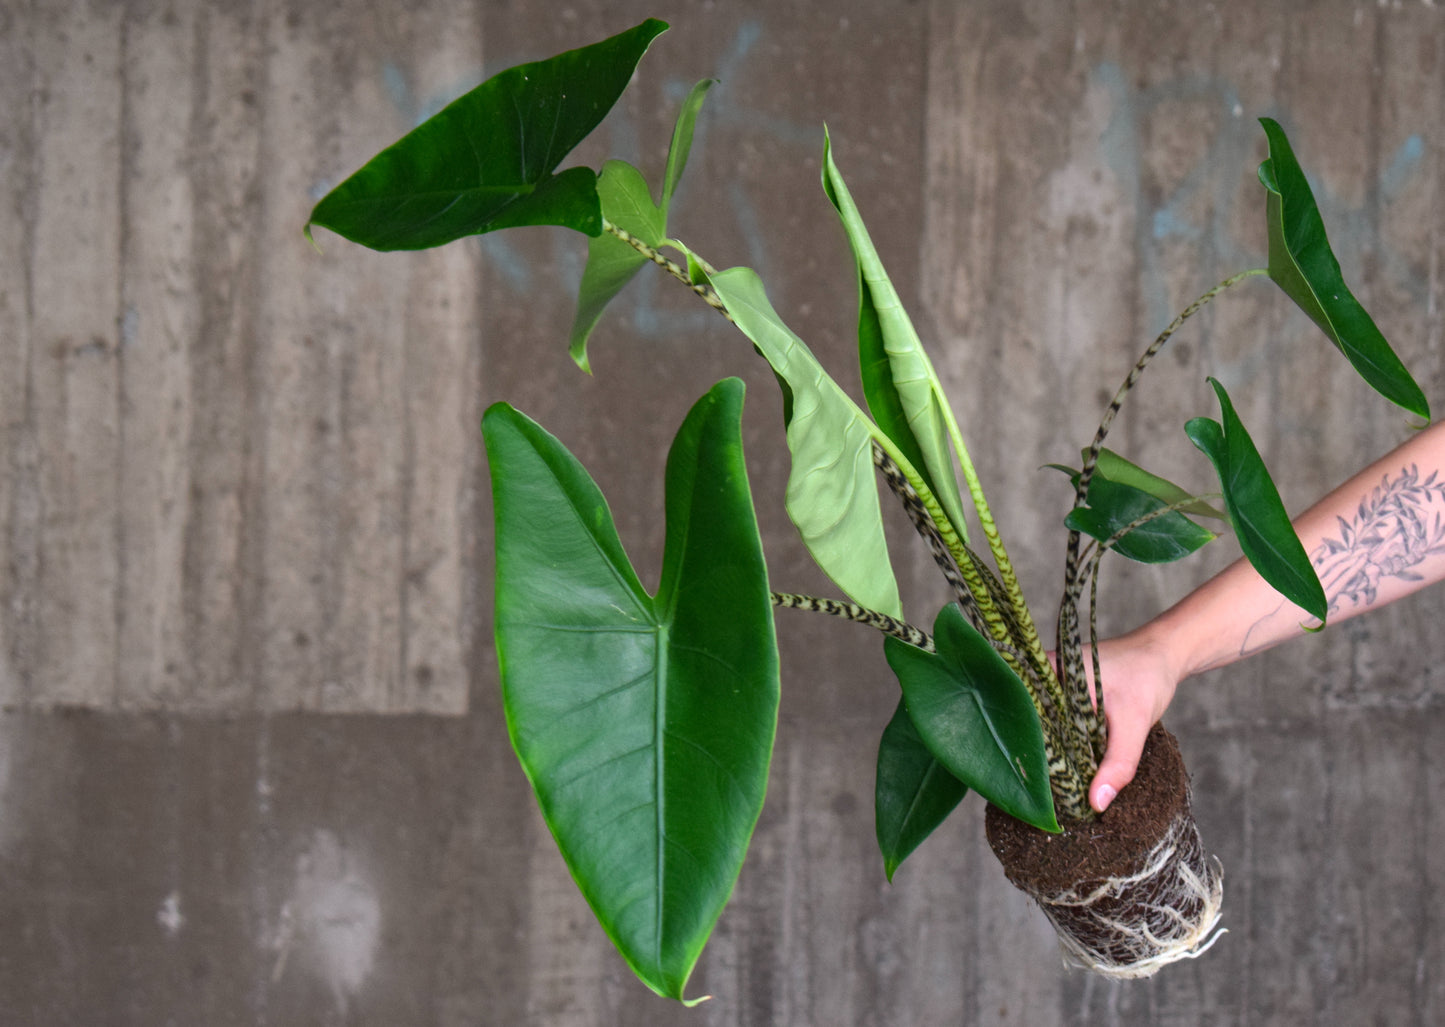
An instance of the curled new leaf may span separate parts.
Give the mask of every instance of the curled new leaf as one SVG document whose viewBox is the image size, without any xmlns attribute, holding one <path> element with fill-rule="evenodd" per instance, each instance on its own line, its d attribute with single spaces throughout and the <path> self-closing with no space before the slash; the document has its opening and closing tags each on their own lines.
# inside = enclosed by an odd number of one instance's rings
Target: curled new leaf
<svg viewBox="0 0 1445 1027">
<path fill-rule="evenodd" d="M 553 173 L 569 152 L 596 127 L 621 95 L 652 40 L 668 27 L 652 19 L 601 42 L 544 60 L 507 69 L 468 92 L 377 155 L 323 198 L 312 210 L 306 231 L 316 224 L 376 250 L 413 250 L 438 246 L 469 235 L 524 225 L 561 225 L 595 236 L 602 228 L 594 172 L 585 166 Z"/>
<path fill-rule="evenodd" d="M 665 167 L 660 207 L 665 214 L 668 210 L 673 197 L 689 158 L 697 120 L 708 91 L 716 84 L 716 79 L 705 79 L 695 84 L 684 101 L 675 124 Z"/>
<path fill-rule="evenodd" d="M 607 160 L 596 185 L 603 217 L 655 250 L 665 243 L 669 206 L 687 161 L 697 117 L 707 92 L 715 80 L 705 80 L 697 84 L 685 100 L 676 123 L 666 165 L 661 203 L 654 203 L 642 173 L 622 160 Z M 607 304 L 616 297 L 648 260 L 641 252 L 621 239 L 606 233 L 589 238 L 587 262 L 579 288 L 578 303 L 570 338 L 570 354 L 582 370 L 591 371 L 586 349 L 589 338 Z"/>
<path fill-rule="evenodd" d="M 1345 283 L 1337 260 L 1332 251 L 1312 191 L 1281 127 L 1272 119 L 1262 118 L 1271 156 L 1259 167 L 1259 178 L 1267 191 L 1267 214 L 1269 234 L 1268 275 L 1308 314 L 1369 384 L 1383 396 L 1428 421 L 1429 406 L 1423 392 Z"/>
<path fill-rule="evenodd" d="M 1222 422 L 1202 417 L 1189 421 L 1184 429 L 1192 442 L 1211 460 L 1218 472 L 1227 510 L 1243 554 L 1266 581 L 1289 600 L 1322 622 L 1327 617 L 1327 602 L 1324 591 L 1260 455 L 1234 409 L 1225 389 L 1217 380 L 1210 378 L 1221 406 Z"/>
<path fill-rule="evenodd" d="M 617 296 L 647 262 L 647 258 L 635 248 L 617 237 L 606 233 L 589 238 L 587 261 L 579 287 L 577 308 L 571 333 L 569 351 L 581 370 L 591 371 L 586 349 L 588 340 L 607 304 Z M 651 199 L 646 181 L 636 168 L 620 160 L 607 160 L 596 185 L 603 217 L 653 248 L 660 245 L 666 234 L 666 215 Z"/>
<path fill-rule="evenodd" d="M 823 182 L 827 196 L 837 210 L 854 255 L 859 287 L 859 359 L 865 398 L 876 423 L 910 461 L 938 501 L 960 538 L 967 539 L 967 531 L 949 445 L 947 404 L 942 385 L 902 303 L 885 270 L 856 205 L 834 161 L 830 139 L 825 137 Z"/>
<path fill-rule="evenodd" d="M 885 640 L 885 654 L 902 687 L 908 713 L 926 747 L 954 777 L 1012 816 L 1046 831 L 1059 832 L 1054 810 L 1042 728 L 1027 688 L 984 637 L 967 622 L 956 603 L 943 607 L 934 624 L 935 653 L 929 653 L 892 638 Z"/>
<path fill-rule="evenodd" d="M 588 474 L 555 437 L 504 403 L 488 409 L 483 426 L 492 479 L 496 522 L 496 640 L 509 733 L 560 851 L 599 921 L 635 973 L 656 992 L 682 1000 L 688 977 L 736 881 L 763 800 L 776 723 L 778 667 L 769 585 L 743 461 L 740 431 L 743 383 L 733 378 L 714 387 L 689 413 L 669 453 L 666 472 L 666 539 L 657 595 L 646 593 L 624 551 L 605 501 Z"/>
</svg>

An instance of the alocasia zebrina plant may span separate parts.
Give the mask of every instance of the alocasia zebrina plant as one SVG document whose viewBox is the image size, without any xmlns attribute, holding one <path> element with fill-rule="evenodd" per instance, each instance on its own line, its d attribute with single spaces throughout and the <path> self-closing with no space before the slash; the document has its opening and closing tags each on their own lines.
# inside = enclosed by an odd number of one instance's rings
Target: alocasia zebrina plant
<svg viewBox="0 0 1445 1027">
<path fill-rule="evenodd" d="M 857 260 L 859 361 L 867 410 L 854 403 L 770 304 L 759 275 L 744 266 L 716 271 L 697 250 L 667 235 L 668 213 L 709 83 L 699 83 L 682 105 L 656 200 L 641 171 L 621 161 L 558 170 L 617 100 L 664 23 L 651 19 L 606 41 L 496 74 L 375 156 L 316 205 L 308 222 L 378 250 L 422 249 L 505 228 L 556 224 L 588 236 L 588 252 L 569 349 L 586 370 L 588 337 L 606 305 L 645 265 L 655 264 L 734 323 L 773 369 L 782 390 L 791 468 L 784 504 L 806 547 L 847 600 L 816 599 L 773 591 L 763 558 L 741 447 L 742 382 L 723 380 L 696 403 L 677 434 L 666 467 L 666 536 L 659 587 L 649 594 L 633 571 L 598 487 L 558 440 L 506 403 L 490 407 L 482 424 L 493 484 L 496 538 L 496 637 L 509 733 L 547 822 L 584 896 L 630 966 L 655 991 L 678 999 L 736 880 L 764 797 L 779 695 L 774 606 L 813 608 L 879 626 L 903 694 L 878 751 L 875 829 L 888 876 L 972 788 L 1006 811 L 1047 831 L 1090 816 L 1085 793 L 1105 746 L 1103 712 L 1085 681 L 1099 560 L 1106 550 L 1151 563 L 1182 558 L 1216 536 L 1198 517 L 1232 527 L 1245 555 L 1284 596 L 1323 623 L 1326 599 L 1263 463 L 1221 383 L 1213 380 L 1222 416 L 1190 419 L 1185 432 L 1219 472 L 1222 511 L 1102 447 L 1112 419 L 1139 374 L 1185 319 L 1229 286 L 1266 275 L 1302 307 L 1373 388 L 1417 416 L 1430 416 L 1423 394 L 1342 280 L 1308 184 L 1277 122 L 1262 119 L 1270 151 L 1258 174 L 1266 192 L 1269 266 L 1239 273 L 1203 295 L 1155 340 L 1125 380 L 1075 471 L 1064 591 L 1053 663 L 1019 587 L 945 391 L 885 271 L 825 139 L 822 182 Z M 906 623 L 881 521 L 879 476 L 906 508 L 957 595 L 934 619 L 931 636 Z"/>
</svg>

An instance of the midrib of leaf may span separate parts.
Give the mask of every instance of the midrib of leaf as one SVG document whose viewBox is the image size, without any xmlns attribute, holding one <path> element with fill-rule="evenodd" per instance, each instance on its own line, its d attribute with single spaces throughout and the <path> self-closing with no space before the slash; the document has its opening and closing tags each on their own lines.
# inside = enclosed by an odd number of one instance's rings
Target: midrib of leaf
<svg viewBox="0 0 1445 1027">
<path fill-rule="evenodd" d="M 335 204 L 336 208 L 343 211 L 376 206 L 378 202 L 389 199 L 399 206 L 402 203 L 420 199 L 438 199 L 451 197 L 454 204 L 466 196 L 507 194 L 520 196 L 534 193 L 539 183 L 522 183 L 512 184 L 464 186 L 454 188 L 423 190 L 408 190 L 396 193 L 375 195 L 358 200 L 340 201 Z"/>
<path fill-rule="evenodd" d="M 1276 556 L 1286 568 L 1290 566 L 1284 552 L 1270 542 L 1266 534 L 1259 530 L 1258 523 L 1255 519 L 1247 516 L 1240 510 L 1240 519 L 1251 528 L 1251 532 L 1257 539 L 1261 548 Z M 1297 575 L 1291 575 L 1302 581 L 1307 580 Z"/>
<path fill-rule="evenodd" d="M 561 113 L 566 101 L 566 94 L 559 91 L 556 95 L 556 101 L 553 106 L 554 118 L 547 146 L 543 158 L 543 167 L 555 167 L 565 155 L 565 151 L 554 160 L 552 155 L 556 142 Z"/>
<path fill-rule="evenodd" d="M 948 773 L 936 759 L 931 758 L 930 766 L 923 776 L 918 787 L 914 791 L 907 810 L 900 823 L 899 829 L 895 832 L 891 841 L 895 847 L 901 839 L 904 827 L 912 820 L 930 783 L 938 773 Z"/>
<path fill-rule="evenodd" d="M 616 565 L 601 544 L 588 520 L 571 500 L 567 497 L 566 507 L 576 522 L 580 525 L 582 532 L 617 582 L 631 599 L 634 609 L 639 615 L 643 625 L 651 624 L 658 628 L 656 613 L 652 608 L 651 602 L 644 602 L 643 598 L 651 599 L 636 578 L 635 570 L 630 567 L 626 568 L 633 573 L 630 581 L 622 569 Z M 638 588 L 642 590 L 642 597 L 637 594 Z"/>
<path fill-rule="evenodd" d="M 987 727 L 997 749 L 1005 755 L 1009 755 L 1009 749 L 1000 737 L 995 726 L 994 722 L 976 689 L 971 689 L 969 693 L 970 698 L 979 712 L 980 716 Z M 1020 773 L 1013 760 L 1007 761 L 1016 781 L 1027 790 L 1026 780 Z"/>
<path fill-rule="evenodd" d="M 668 668 L 669 627 L 664 622 L 657 627 L 658 641 L 655 659 L 657 687 L 654 711 L 654 737 L 653 742 L 655 754 L 653 787 L 655 812 L 655 870 L 654 971 L 657 979 L 662 980 L 665 895 L 665 804 L 662 783 L 665 771 L 666 690 L 663 684 Z"/>
<path fill-rule="evenodd" d="M 568 624 L 514 620 L 512 622 L 515 626 L 544 630 L 584 634 L 649 633 L 654 630 L 653 626 L 645 622 L 632 626 L 600 625 Z"/>
</svg>

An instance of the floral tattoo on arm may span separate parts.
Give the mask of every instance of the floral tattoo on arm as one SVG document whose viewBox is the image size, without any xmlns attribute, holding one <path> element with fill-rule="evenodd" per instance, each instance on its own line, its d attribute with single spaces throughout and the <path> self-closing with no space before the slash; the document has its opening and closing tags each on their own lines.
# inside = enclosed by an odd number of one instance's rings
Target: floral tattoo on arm
<svg viewBox="0 0 1445 1027">
<path fill-rule="evenodd" d="M 1309 556 L 1328 598 L 1328 610 L 1331 615 L 1370 607 L 1377 601 L 1380 584 L 1384 580 L 1421 581 L 1425 579 L 1416 569 L 1430 557 L 1445 554 L 1445 483 L 1434 470 L 1422 481 L 1418 467 L 1412 464 L 1393 479 L 1386 473 L 1380 484 L 1361 500 L 1353 518 L 1337 517 L 1338 535 L 1324 538 Z M 1287 604 L 1281 606 L 1254 625 L 1246 635 L 1240 653 L 1245 656 L 1264 647 L 1253 640 L 1255 631 L 1278 616 Z"/>
<path fill-rule="evenodd" d="M 1326 537 L 1310 556 L 1329 600 L 1331 614 L 1346 608 L 1368 607 L 1375 603 L 1380 582 L 1388 577 L 1412 582 L 1423 580 L 1415 568 L 1431 556 L 1445 553 L 1445 481 L 1438 481 L 1435 470 L 1422 482 L 1417 465 L 1410 465 L 1392 482 L 1388 474 L 1360 503 L 1354 519 L 1337 518 L 1339 537 Z"/>
</svg>

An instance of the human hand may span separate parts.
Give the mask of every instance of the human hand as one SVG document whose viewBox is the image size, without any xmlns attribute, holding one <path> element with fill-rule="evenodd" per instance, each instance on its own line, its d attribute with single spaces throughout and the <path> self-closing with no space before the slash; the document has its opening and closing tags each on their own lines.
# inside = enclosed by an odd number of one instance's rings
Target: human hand
<svg viewBox="0 0 1445 1027">
<path fill-rule="evenodd" d="M 1103 812 L 1121 789 L 1133 779 L 1148 732 L 1162 716 L 1172 699 L 1181 674 L 1173 667 L 1167 649 L 1153 640 L 1147 632 L 1142 630 L 1099 643 L 1099 663 L 1104 685 L 1104 711 L 1108 734 L 1106 751 L 1089 789 L 1089 803 L 1098 812 Z M 1092 680 L 1092 659 L 1086 647 L 1084 654 L 1085 666 Z"/>
</svg>

